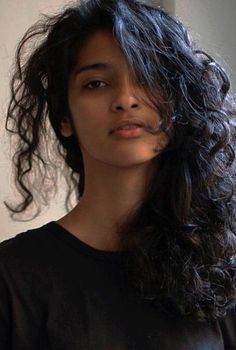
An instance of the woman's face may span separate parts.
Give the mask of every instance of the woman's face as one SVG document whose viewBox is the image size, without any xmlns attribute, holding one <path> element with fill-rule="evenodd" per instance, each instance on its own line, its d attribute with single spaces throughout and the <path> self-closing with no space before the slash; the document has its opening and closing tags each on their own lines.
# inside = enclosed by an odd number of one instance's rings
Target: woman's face
<svg viewBox="0 0 236 350">
<path fill-rule="evenodd" d="M 130 68 L 119 46 L 110 31 L 102 30 L 91 35 L 80 50 L 77 60 L 77 64 L 70 78 L 68 93 L 68 98 L 73 128 L 69 119 L 60 126 L 63 136 L 70 136 L 74 129 L 82 151 L 84 162 L 89 161 L 100 162 L 117 167 L 129 167 L 151 161 L 158 153 L 155 149 L 164 147 L 167 143 L 167 137 L 163 132 L 155 135 L 145 131 L 141 125 L 157 126 L 160 120 L 160 114 L 153 108 L 144 102 L 146 96 L 142 88 L 132 81 Z M 96 64 L 96 66 L 84 69 L 85 67 Z M 123 126 L 122 130 L 116 129 Z"/>
</svg>

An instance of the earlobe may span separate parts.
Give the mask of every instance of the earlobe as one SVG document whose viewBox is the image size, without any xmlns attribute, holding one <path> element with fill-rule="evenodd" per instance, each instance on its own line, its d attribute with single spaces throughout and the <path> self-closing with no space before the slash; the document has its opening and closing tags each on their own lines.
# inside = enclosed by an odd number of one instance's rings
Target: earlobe
<svg viewBox="0 0 236 350">
<path fill-rule="evenodd" d="M 62 122 L 61 120 L 60 129 L 62 136 L 67 137 L 68 137 L 72 136 L 73 132 L 70 120 L 67 118 L 65 118 L 65 120 L 64 118 Z"/>
</svg>

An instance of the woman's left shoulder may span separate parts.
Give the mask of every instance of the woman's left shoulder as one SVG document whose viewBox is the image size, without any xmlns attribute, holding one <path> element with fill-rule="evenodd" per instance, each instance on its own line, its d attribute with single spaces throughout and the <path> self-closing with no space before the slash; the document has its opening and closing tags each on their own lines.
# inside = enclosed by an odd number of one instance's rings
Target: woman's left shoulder
<svg viewBox="0 0 236 350">
<path fill-rule="evenodd" d="M 228 350 L 236 350 L 236 304 L 235 306 L 227 310 L 227 312 L 226 316 L 225 316 L 219 320 L 219 324 L 221 329 L 222 336 L 224 341 L 225 349 Z"/>
</svg>

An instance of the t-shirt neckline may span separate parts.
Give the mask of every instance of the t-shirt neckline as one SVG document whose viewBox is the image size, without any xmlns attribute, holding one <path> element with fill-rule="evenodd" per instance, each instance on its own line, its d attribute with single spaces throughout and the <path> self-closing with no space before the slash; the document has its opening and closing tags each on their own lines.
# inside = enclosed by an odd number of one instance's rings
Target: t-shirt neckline
<svg viewBox="0 0 236 350">
<path fill-rule="evenodd" d="M 50 230 L 53 234 L 57 235 L 57 237 L 67 241 L 70 245 L 74 245 L 72 246 L 80 251 L 80 252 L 95 258 L 104 260 L 117 262 L 123 260 L 126 255 L 127 257 L 127 251 L 110 251 L 100 250 L 89 245 L 77 237 L 75 236 L 65 228 L 59 224 L 55 221 L 52 221 L 47 224 L 50 226 Z"/>
</svg>

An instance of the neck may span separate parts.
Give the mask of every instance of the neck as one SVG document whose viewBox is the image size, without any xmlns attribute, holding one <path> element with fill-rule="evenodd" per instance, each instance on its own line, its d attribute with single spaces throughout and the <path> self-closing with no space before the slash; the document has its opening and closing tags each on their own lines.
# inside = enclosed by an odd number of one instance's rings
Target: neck
<svg viewBox="0 0 236 350">
<path fill-rule="evenodd" d="M 140 205 L 146 193 L 148 184 L 153 172 L 153 164 L 149 163 L 125 168 L 118 168 L 112 167 L 106 164 L 101 164 L 97 165 L 93 162 L 93 166 L 87 166 L 85 170 L 85 188 L 83 196 L 73 210 L 65 217 L 58 221 L 60 224 L 68 229 L 72 233 L 95 248 L 103 250 L 119 250 L 119 237 L 116 229 L 118 224 L 122 222 L 134 209 Z"/>
</svg>

